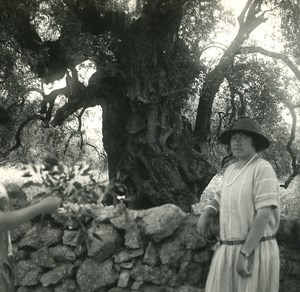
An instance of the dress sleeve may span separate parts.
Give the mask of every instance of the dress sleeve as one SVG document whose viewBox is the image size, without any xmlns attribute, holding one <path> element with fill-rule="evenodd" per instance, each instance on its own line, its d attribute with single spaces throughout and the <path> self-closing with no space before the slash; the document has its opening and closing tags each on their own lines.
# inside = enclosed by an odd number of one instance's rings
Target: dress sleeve
<svg viewBox="0 0 300 292">
<path fill-rule="evenodd" d="M 224 182 L 224 178 L 225 176 L 226 175 L 224 174 L 218 186 L 218 187 L 215 192 L 214 198 L 218 203 L 220 205 L 221 192 L 223 187 Z M 225 173 L 227 173 L 226 172 L 228 169 L 228 167 L 225 171 Z"/>
<path fill-rule="evenodd" d="M 254 204 L 256 210 L 263 207 L 268 207 L 270 206 L 275 207 L 279 207 L 279 184 L 274 170 L 270 163 L 265 161 L 259 165 L 255 175 L 254 194 Z"/>
<path fill-rule="evenodd" d="M 220 198 L 221 190 L 221 186 L 219 187 L 218 188 L 215 193 L 214 199 L 220 204 Z"/>
<path fill-rule="evenodd" d="M 5 187 L 3 186 L 5 185 L 0 184 L 0 198 L 4 198 L 8 199 L 8 195 Z"/>
</svg>

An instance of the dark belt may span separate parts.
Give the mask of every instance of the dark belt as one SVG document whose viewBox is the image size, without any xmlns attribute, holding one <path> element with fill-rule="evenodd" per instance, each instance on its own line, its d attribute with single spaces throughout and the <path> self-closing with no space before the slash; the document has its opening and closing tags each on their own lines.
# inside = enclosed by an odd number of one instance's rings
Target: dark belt
<svg viewBox="0 0 300 292">
<path fill-rule="evenodd" d="M 245 243 L 247 241 L 245 240 L 230 241 L 224 240 L 219 240 L 220 245 L 241 245 Z M 276 235 L 272 235 L 270 236 L 262 237 L 260 241 L 260 242 L 276 239 Z"/>
</svg>

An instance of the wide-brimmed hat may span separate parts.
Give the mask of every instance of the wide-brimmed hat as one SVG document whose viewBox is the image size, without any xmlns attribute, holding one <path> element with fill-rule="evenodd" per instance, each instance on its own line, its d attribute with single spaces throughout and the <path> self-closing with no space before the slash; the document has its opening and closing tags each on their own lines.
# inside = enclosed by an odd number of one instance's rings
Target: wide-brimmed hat
<svg viewBox="0 0 300 292">
<path fill-rule="evenodd" d="M 269 139 L 265 136 L 260 127 L 258 123 L 252 119 L 247 117 L 243 117 L 233 122 L 230 127 L 223 132 L 220 137 L 220 141 L 221 143 L 229 145 L 231 136 L 235 133 L 240 132 L 244 132 L 254 138 L 256 142 L 259 149 L 257 150 L 263 150 L 269 147 L 270 143 Z"/>
</svg>

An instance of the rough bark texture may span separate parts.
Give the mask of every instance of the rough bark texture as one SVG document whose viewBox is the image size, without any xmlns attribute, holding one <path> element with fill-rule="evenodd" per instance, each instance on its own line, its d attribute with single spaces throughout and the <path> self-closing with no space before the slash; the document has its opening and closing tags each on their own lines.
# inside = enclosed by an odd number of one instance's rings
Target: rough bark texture
<svg viewBox="0 0 300 292">
<path fill-rule="evenodd" d="M 191 205 L 199 200 L 201 193 L 215 173 L 214 169 L 207 163 L 202 155 L 193 148 L 190 140 L 191 134 L 185 131 L 181 115 L 181 109 L 187 96 L 187 89 L 189 85 L 199 73 L 186 47 L 178 37 L 178 33 L 185 1 L 166 0 L 138 1 L 134 12 L 125 13 L 123 8 L 118 7 L 119 3 L 112 1 L 80 1 L 64 0 L 66 14 L 61 17 L 67 25 L 62 27 L 59 39 L 42 43 L 33 29 L 27 32 L 24 43 L 21 35 L 16 31 L 15 37 L 19 42 L 23 49 L 35 51 L 39 57 L 30 66 L 46 83 L 67 74 L 67 89 L 58 90 L 53 94 L 43 96 L 41 111 L 53 126 L 62 124 L 68 116 L 83 107 L 101 105 L 103 110 L 103 144 L 108 155 L 110 179 L 115 177 L 118 171 L 127 176 L 126 182 L 130 190 L 132 208 L 144 208 L 173 202 L 187 212 Z M 113 49 L 114 57 L 109 60 L 104 56 L 105 50 L 95 52 L 93 60 L 97 63 L 97 71 L 91 78 L 87 87 L 79 83 L 75 67 L 89 52 L 84 50 L 85 43 L 98 38 L 102 37 L 114 43 Z M 54 102 L 60 92 L 68 98 L 68 102 L 56 111 L 52 111 Z M 7 6 L 7 11 L 11 13 L 21 8 L 14 2 L 13 7 Z M 72 71 L 72 76 L 68 72 L 67 68 Z M 42 45 L 32 45 L 38 42 Z M 83 53 L 78 55 L 77 50 Z"/>
</svg>

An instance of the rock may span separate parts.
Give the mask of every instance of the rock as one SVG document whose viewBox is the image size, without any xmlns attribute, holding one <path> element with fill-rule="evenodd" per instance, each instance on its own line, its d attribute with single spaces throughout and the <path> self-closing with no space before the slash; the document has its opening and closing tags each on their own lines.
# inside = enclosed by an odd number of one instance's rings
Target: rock
<svg viewBox="0 0 300 292">
<path fill-rule="evenodd" d="M 135 250 L 127 250 L 129 251 L 123 250 L 117 254 L 114 258 L 114 262 L 116 263 L 120 263 L 125 262 L 131 259 L 142 256 L 144 254 L 144 250 L 142 249 L 139 249 Z"/>
<path fill-rule="evenodd" d="M 62 241 L 63 239 L 63 244 L 69 246 L 76 247 L 80 245 L 80 232 L 76 230 L 65 230 L 63 236 Z"/>
<path fill-rule="evenodd" d="M 155 242 L 159 242 L 164 239 L 171 235 L 178 229 L 186 215 L 180 208 L 171 204 L 167 204 L 162 206 L 149 209 L 147 215 L 144 216 L 141 221 L 141 224 L 143 227 L 146 235 L 149 235 Z"/>
<path fill-rule="evenodd" d="M 25 236 L 25 234 L 32 228 L 32 224 L 31 222 L 27 222 L 20 225 L 19 228 L 11 230 L 10 233 L 11 233 L 11 237 L 12 243 L 13 243 L 17 241 L 21 240 L 21 238 Z"/>
<path fill-rule="evenodd" d="M 130 275 L 129 271 L 125 270 L 123 270 L 120 274 L 118 282 L 118 287 L 124 288 L 128 286 L 129 278 L 130 280 Z"/>
<path fill-rule="evenodd" d="M 125 236 L 125 246 L 132 249 L 138 249 L 143 247 L 143 242 L 142 242 L 140 230 L 138 225 L 133 221 L 130 223 L 129 223 L 126 229 Z"/>
<path fill-rule="evenodd" d="M 198 263 L 201 265 L 205 264 L 209 264 L 211 261 L 211 256 L 209 252 L 207 251 L 202 251 L 204 252 L 196 253 L 195 253 L 193 257 L 193 261 L 197 262 Z"/>
<path fill-rule="evenodd" d="M 127 223 L 129 222 L 136 221 L 142 218 L 148 214 L 148 210 L 136 210 L 126 209 L 126 212 L 123 212 L 118 216 L 111 218 L 110 219 L 111 224 L 115 226 L 117 229 L 121 229 L 125 230 L 127 227 Z"/>
<path fill-rule="evenodd" d="M 300 222 L 298 219 L 292 218 L 283 218 L 280 222 L 279 228 L 277 234 L 277 239 L 279 244 L 283 244 L 292 247 L 296 248 L 299 247 L 300 241 Z"/>
<path fill-rule="evenodd" d="M 53 289 L 49 287 L 44 287 L 40 285 L 41 286 L 36 287 L 33 291 L 31 287 L 30 290 L 27 292 L 53 292 Z"/>
<path fill-rule="evenodd" d="M 53 268 L 57 265 L 54 259 L 50 256 L 48 247 L 44 247 L 33 253 L 32 252 L 31 257 L 33 262 L 39 266 L 43 268 Z"/>
<path fill-rule="evenodd" d="M 28 260 L 29 261 L 21 261 L 17 263 L 16 268 L 16 279 L 17 285 L 24 286 L 30 286 L 39 284 L 42 272 L 42 269 L 32 261 Z"/>
<path fill-rule="evenodd" d="M 39 236 L 38 231 L 36 226 L 33 226 L 25 235 L 18 244 L 18 247 L 22 249 L 23 248 L 28 248 L 26 247 L 32 248 L 37 250 L 40 246 Z"/>
<path fill-rule="evenodd" d="M 167 287 L 155 285 L 144 284 L 140 287 L 142 288 L 138 291 L 147 292 L 166 292 Z"/>
<path fill-rule="evenodd" d="M 176 234 L 176 235 L 179 239 L 181 243 L 186 249 L 191 250 L 196 250 L 203 249 L 207 246 L 207 242 L 198 234 L 197 229 L 197 224 L 198 218 L 195 216 L 188 216 L 184 220 Z"/>
<path fill-rule="evenodd" d="M 21 249 L 17 249 L 17 250 L 16 252 L 15 247 L 13 250 L 15 257 L 15 261 L 17 262 L 25 260 L 29 260 L 30 258 L 30 251 L 28 250 Z M 13 245 L 14 248 L 15 246 Z"/>
<path fill-rule="evenodd" d="M 194 215 L 200 215 L 202 211 L 201 204 L 199 203 L 195 203 L 197 204 L 194 204 L 191 206 L 192 212 Z"/>
<path fill-rule="evenodd" d="M 132 291 L 138 291 L 142 285 L 143 283 L 143 282 L 142 278 L 140 278 L 138 277 L 133 284 L 131 288 Z"/>
<path fill-rule="evenodd" d="M 180 266 L 181 261 L 184 256 L 186 251 L 184 247 L 181 243 L 180 238 L 176 237 L 173 239 L 163 243 L 158 249 L 158 252 L 160 260 L 163 265 L 165 265 L 178 269 Z"/>
<path fill-rule="evenodd" d="M 120 210 L 116 207 L 112 205 L 108 206 L 99 206 L 99 207 L 94 209 L 93 212 L 96 222 L 106 222 L 113 218 L 120 216 L 121 214 Z"/>
<path fill-rule="evenodd" d="M 54 246 L 60 243 L 62 239 L 63 231 L 59 229 L 55 229 L 50 227 L 51 226 L 47 226 L 43 228 L 43 231 L 40 235 L 40 241 L 42 246 Z"/>
<path fill-rule="evenodd" d="M 63 283 L 56 286 L 54 290 L 54 292 L 80 292 L 75 280 L 71 279 L 66 279 Z"/>
<path fill-rule="evenodd" d="M 113 263 L 110 259 L 100 263 L 90 258 L 88 258 L 82 263 L 77 272 L 76 278 L 79 286 L 80 286 L 81 292 L 92 292 L 97 291 L 101 288 L 115 283 L 118 279 L 118 275 L 113 269 Z"/>
<path fill-rule="evenodd" d="M 190 286 L 179 286 L 181 287 L 172 288 L 168 288 L 167 287 L 166 292 L 205 292 L 203 291 L 205 290 L 194 287 Z"/>
<path fill-rule="evenodd" d="M 174 286 L 186 285 L 190 286 L 191 287 L 197 287 L 201 286 L 201 283 L 205 283 L 206 281 L 207 273 L 208 269 L 206 270 L 198 263 L 186 261 L 183 261 L 181 264 L 180 269 L 178 274 L 177 283 L 174 283 Z M 182 291 L 195 291 L 193 290 L 179 290 Z M 209 268 L 209 266 L 206 267 Z"/>
<path fill-rule="evenodd" d="M 149 242 L 149 243 L 146 249 L 143 260 L 143 263 L 153 266 L 155 266 L 158 262 L 159 258 L 158 253 L 152 242 Z"/>
<path fill-rule="evenodd" d="M 139 279 L 145 281 L 143 282 L 147 282 L 158 285 L 168 285 L 173 278 L 175 277 L 175 273 L 169 267 L 163 266 L 155 266 L 155 267 L 147 265 L 141 263 L 137 263 L 131 271 L 131 277 L 136 280 Z"/>
<path fill-rule="evenodd" d="M 131 269 L 133 267 L 134 263 L 130 262 L 124 262 L 120 263 L 120 268 L 129 269 Z"/>
<path fill-rule="evenodd" d="M 66 262 L 71 262 L 71 263 L 75 262 L 76 258 L 76 256 L 72 249 L 66 246 L 60 245 L 58 245 L 49 249 L 50 256 L 56 260 L 56 261 L 65 263 Z"/>
<path fill-rule="evenodd" d="M 16 184 L 12 183 L 13 184 L 8 184 L 6 185 L 6 189 L 10 199 L 10 206 L 15 210 L 23 208 L 29 205 L 30 204 L 27 198 L 27 196 L 26 194 L 21 187 Z"/>
<path fill-rule="evenodd" d="M 115 287 L 111 289 L 107 292 L 129 292 L 131 291 L 126 288 Z M 104 292 L 108 291 L 106 290 L 104 291 L 102 292 Z M 103 291 L 98 291 L 101 292 Z"/>
<path fill-rule="evenodd" d="M 44 288 L 45 287 L 46 287 L 53 284 L 56 284 L 69 277 L 72 276 L 73 270 L 73 266 L 70 264 L 64 264 L 66 265 L 61 265 L 53 269 L 48 272 L 44 273 L 41 277 L 41 282 Z"/>
<path fill-rule="evenodd" d="M 121 241 L 120 236 L 116 230 L 112 225 L 106 224 L 100 224 L 88 230 L 89 234 L 90 241 L 88 245 L 88 255 L 93 258 L 99 261 L 106 259 L 111 256 L 120 245 Z"/>
</svg>

